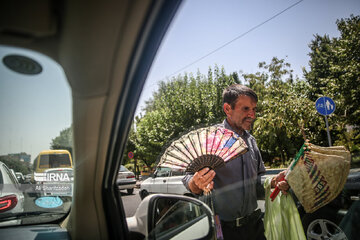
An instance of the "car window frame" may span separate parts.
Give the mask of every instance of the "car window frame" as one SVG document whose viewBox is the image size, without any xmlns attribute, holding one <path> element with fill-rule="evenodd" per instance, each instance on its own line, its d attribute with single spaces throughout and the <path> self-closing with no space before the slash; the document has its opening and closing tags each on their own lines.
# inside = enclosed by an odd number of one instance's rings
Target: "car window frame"
<svg viewBox="0 0 360 240">
<path fill-rule="evenodd" d="M 102 193 L 104 212 L 109 224 L 107 224 L 109 238 L 124 239 L 128 239 L 129 234 L 124 212 L 121 196 L 117 191 L 116 180 L 117 174 L 122 161 L 123 154 L 133 118 L 146 78 L 159 47 L 166 32 L 182 1 L 183 0 L 166 1 L 168 0 L 159 1 L 153 0 L 147 16 L 143 22 L 142 33 L 138 37 L 135 46 L 136 51 L 133 52 L 126 74 L 123 87 L 118 101 L 112 127 L 108 148 L 102 187 Z M 142 34 L 147 33 L 146 39 Z"/>
<path fill-rule="evenodd" d="M 10 181 L 16 186 L 20 185 L 19 184 L 18 180 L 13 175 L 9 168 L 5 165 L 4 164 L 4 169 L 9 177 Z"/>
</svg>

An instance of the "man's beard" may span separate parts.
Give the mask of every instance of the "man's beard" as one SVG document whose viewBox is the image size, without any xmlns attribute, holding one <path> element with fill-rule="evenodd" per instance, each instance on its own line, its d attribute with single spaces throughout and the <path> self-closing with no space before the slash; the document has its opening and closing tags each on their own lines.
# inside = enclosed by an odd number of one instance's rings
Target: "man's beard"
<svg viewBox="0 0 360 240">
<path fill-rule="evenodd" d="M 248 118 L 244 118 L 239 126 L 236 126 L 240 131 L 251 130 L 252 126 L 252 124 L 254 121 L 254 119 L 247 117 Z M 245 128 L 242 127 L 247 125 L 249 124 L 249 127 L 245 129 Z M 247 121 L 250 120 L 251 122 L 250 124 L 245 121 Z"/>
</svg>

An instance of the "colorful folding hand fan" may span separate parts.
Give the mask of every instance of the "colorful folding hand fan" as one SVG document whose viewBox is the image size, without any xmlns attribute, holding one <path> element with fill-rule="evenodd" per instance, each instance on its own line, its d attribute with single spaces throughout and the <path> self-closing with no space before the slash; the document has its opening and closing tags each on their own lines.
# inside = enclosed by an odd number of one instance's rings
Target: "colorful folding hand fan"
<svg viewBox="0 0 360 240">
<path fill-rule="evenodd" d="M 162 155 L 159 161 L 158 166 L 182 169 L 188 172 L 194 173 L 205 167 L 213 169 L 223 166 L 227 162 L 246 152 L 247 152 L 247 146 L 243 139 L 234 132 L 230 130 L 220 127 L 213 126 L 195 130 L 188 133 L 173 142 L 165 151 Z"/>
<path fill-rule="evenodd" d="M 171 144 L 162 155 L 157 166 L 167 167 L 185 170 L 187 172 L 194 173 L 206 167 L 214 169 L 224 166 L 226 162 L 228 162 L 234 159 L 238 156 L 245 153 L 248 149 L 246 144 L 242 138 L 232 131 L 221 127 L 212 126 L 210 127 L 203 128 L 189 132 L 173 142 Z M 203 201 L 214 211 L 211 191 L 205 188 Z M 217 227 L 216 227 L 215 233 L 218 239 L 223 239 L 218 215 L 213 217 Z"/>
</svg>

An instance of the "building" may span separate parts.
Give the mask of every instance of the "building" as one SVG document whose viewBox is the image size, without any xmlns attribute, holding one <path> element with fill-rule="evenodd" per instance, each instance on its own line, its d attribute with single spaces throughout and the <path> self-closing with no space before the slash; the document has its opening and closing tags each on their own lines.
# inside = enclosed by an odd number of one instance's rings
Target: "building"
<svg viewBox="0 0 360 240">
<path fill-rule="evenodd" d="M 30 163 L 31 159 L 31 155 L 29 154 L 24 153 L 26 152 L 22 152 L 20 153 L 16 153 L 0 156 L 3 158 L 5 158 L 13 160 L 18 160 L 23 162 Z"/>
</svg>

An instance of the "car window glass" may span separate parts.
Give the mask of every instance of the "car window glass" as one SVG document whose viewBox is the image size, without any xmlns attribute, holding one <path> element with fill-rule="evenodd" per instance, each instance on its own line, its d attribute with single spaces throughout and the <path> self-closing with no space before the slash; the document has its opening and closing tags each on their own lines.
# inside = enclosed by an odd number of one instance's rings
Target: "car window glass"
<svg viewBox="0 0 360 240">
<path fill-rule="evenodd" d="M 155 175 L 157 176 L 155 177 L 168 177 L 170 175 L 171 169 L 169 168 L 158 168 Z"/>
<path fill-rule="evenodd" d="M 67 171 L 72 167 L 69 156 L 72 152 L 72 114 L 70 89 L 63 70 L 59 64 L 50 58 L 40 53 L 31 50 L 0 45 L 0 86 L 0 106 L 1 110 L 0 131 L 2 135 L 0 142 L 0 160 L 4 165 L 3 171 L 7 171 L 3 178 L 7 176 L 9 183 L 19 188 L 19 192 L 12 192 L 16 197 L 18 202 L 16 207 L 0 214 L 1 225 L 14 224 L 14 220 L 7 222 L 6 216 L 12 213 L 29 213 L 23 218 L 16 219 L 15 224 L 38 223 L 56 220 L 68 213 L 72 202 L 72 188 L 73 174 Z M 68 151 L 69 155 L 42 155 L 41 152 L 47 152 L 56 150 Z M 32 213 L 40 211 L 61 213 L 44 218 Z M 19 173 L 20 177 L 27 176 L 25 180 L 21 180 L 21 185 L 10 168 Z M 11 191 L 16 191 L 17 188 L 10 187 Z M 5 197 L 4 193 L 0 193 L 0 198 Z"/>
<path fill-rule="evenodd" d="M 122 172 L 129 171 L 127 168 L 122 165 L 121 164 L 119 172 L 120 171 Z"/>
<path fill-rule="evenodd" d="M 65 154 L 48 154 L 44 155 L 41 155 L 40 158 L 39 168 L 48 168 L 67 167 L 71 167 L 71 165 L 69 155 Z"/>
<path fill-rule="evenodd" d="M 4 169 L 6 173 L 9 177 L 8 178 L 11 182 L 13 184 L 17 184 L 18 182 L 15 178 L 13 174 L 10 170 L 11 169 L 8 169 L 5 165 Z"/>
<path fill-rule="evenodd" d="M 180 200 L 176 201 L 163 198 L 158 200 L 155 207 L 156 211 L 154 219 L 155 226 L 154 233 L 155 231 L 155 236 L 159 237 L 167 234 L 173 229 L 183 225 L 189 224 L 193 224 L 194 220 L 202 218 L 205 214 L 201 207 L 191 202 L 187 202 Z"/>
<path fill-rule="evenodd" d="M 179 171 L 173 170 L 171 173 L 172 176 L 184 176 L 185 175 L 185 171 Z"/>
<path fill-rule="evenodd" d="M 0 184 L 3 184 L 4 183 L 3 174 L 0 168 Z M 0 190 L 2 187 L 3 186 L 0 186 Z"/>
</svg>

